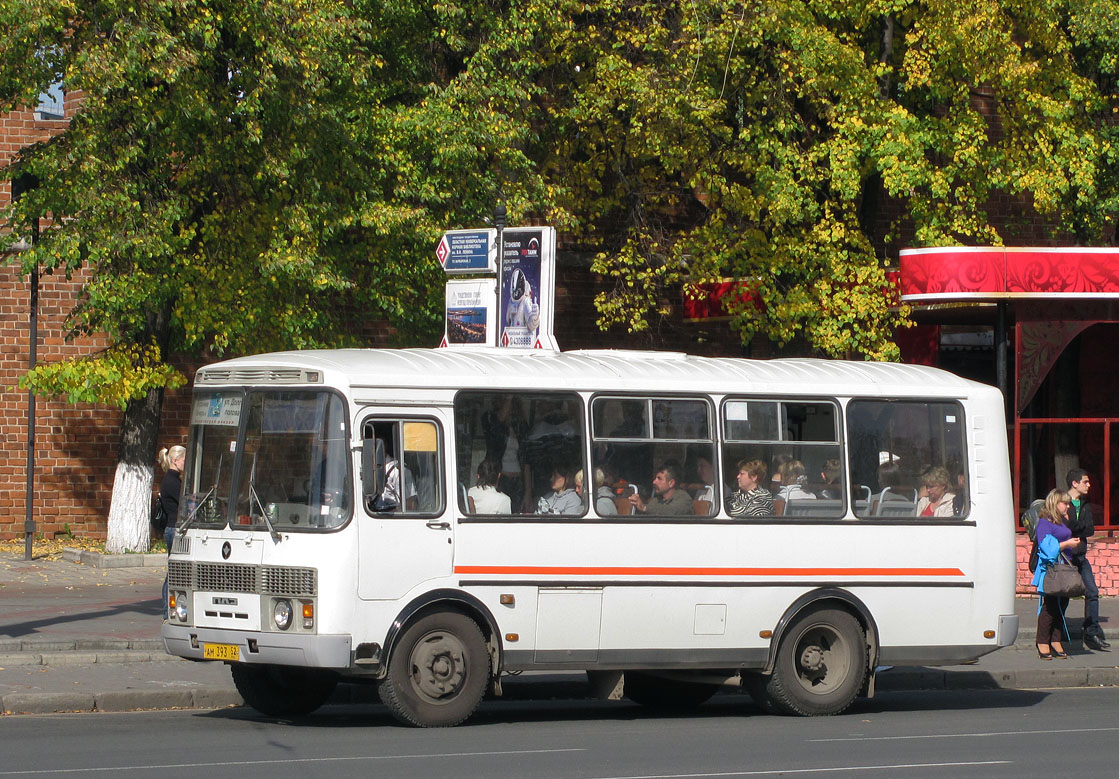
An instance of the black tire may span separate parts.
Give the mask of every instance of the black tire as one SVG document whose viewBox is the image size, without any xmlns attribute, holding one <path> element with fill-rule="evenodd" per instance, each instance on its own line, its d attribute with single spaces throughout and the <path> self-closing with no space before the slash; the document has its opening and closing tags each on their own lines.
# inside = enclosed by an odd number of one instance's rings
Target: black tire
<svg viewBox="0 0 1119 779">
<path fill-rule="evenodd" d="M 765 684 L 763 706 L 777 712 L 802 716 L 827 716 L 841 713 L 852 704 L 862 687 L 867 673 L 868 651 L 863 628 L 853 615 L 841 609 L 822 607 L 811 607 L 796 618 L 782 637 L 773 672 Z"/>
<path fill-rule="evenodd" d="M 698 707 L 712 697 L 718 689 L 718 685 L 663 678 L 635 672 L 626 672 L 623 687 L 624 694 L 632 701 L 646 707 L 664 710 L 684 710 Z"/>
<path fill-rule="evenodd" d="M 296 716 L 309 714 L 325 703 L 333 693 L 338 683 L 338 678 L 334 673 L 318 669 L 285 666 L 244 664 L 237 663 L 230 666 L 234 684 L 246 704 L 261 713 L 270 716 Z"/>
<path fill-rule="evenodd" d="M 405 724 L 422 727 L 450 727 L 465 721 L 475 710 L 484 696 L 490 679 L 489 655 L 483 634 L 474 620 L 456 612 L 436 612 L 420 618 L 405 630 L 392 653 L 385 678 L 378 687 L 381 699 L 399 721 Z"/>
</svg>

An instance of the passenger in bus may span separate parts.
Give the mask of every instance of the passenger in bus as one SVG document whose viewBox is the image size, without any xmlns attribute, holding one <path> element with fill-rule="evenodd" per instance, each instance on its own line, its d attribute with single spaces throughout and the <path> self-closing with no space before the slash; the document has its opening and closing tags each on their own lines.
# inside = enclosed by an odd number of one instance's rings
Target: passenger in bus
<svg viewBox="0 0 1119 779">
<path fill-rule="evenodd" d="M 497 489 L 499 471 L 493 460 L 483 459 L 479 464 L 476 475 L 476 484 L 468 490 L 468 497 L 472 504 L 473 513 L 486 515 L 511 513 L 511 498 Z"/>
<path fill-rule="evenodd" d="M 825 486 L 817 492 L 818 496 L 823 499 L 842 499 L 842 488 L 840 483 L 841 469 L 839 458 L 830 458 L 826 460 L 820 473 L 820 480 Z"/>
<path fill-rule="evenodd" d="M 694 499 L 707 501 L 714 505 L 715 491 L 715 471 L 711 458 L 705 455 L 699 455 L 696 459 L 696 475 L 699 480 L 697 484 L 690 485 L 694 490 Z"/>
<path fill-rule="evenodd" d="M 784 467 L 789 462 L 793 460 L 793 455 L 786 453 L 781 453 L 774 456 L 769 469 L 770 477 L 768 488 L 774 497 L 779 495 L 783 486 Z"/>
<path fill-rule="evenodd" d="M 922 473 L 923 495 L 917 503 L 916 516 L 933 517 L 950 517 L 954 515 L 953 504 L 955 496 L 950 490 L 951 482 L 947 469 L 941 466 L 931 466 Z"/>
<path fill-rule="evenodd" d="M 781 486 L 777 497 L 783 500 L 787 503 L 792 500 L 816 500 L 816 495 L 804 488 L 807 481 L 806 469 L 800 460 L 792 459 L 781 465 L 782 472 L 780 480 Z"/>
<path fill-rule="evenodd" d="M 612 516 L 617 514 L 617 509 L 613 497 L 612 491 L 604 484 L 605 476 L 602 468 L 594 468 L 594 496 L 596 512 L 601 516 Z M 574 476 L 576 493 L 580 496 L 581 500 L 585 500 L 584 472 L 580 469 Z"/>
<path fill-rule="evenodd" d="M 481 420 L 486 446 L 485 459 L 494 462 L 498 470 L 498 479 L 494 487 L 509 496 L 512 505 L 522 507 L 524 492 L 524 476 L 521 458 L 522 441 L 527 433 L 527 424 L 522 413 L 520 399 L 510 393 L 496 396 L 493 407 L 482 414 Z"/>
<path fill-rule="evenodd" d="M 727 511 L 733 517 L 754 517 L 775 515 L 772 492 L 759 484 L 765 479 L 767 473 L 765 464 L 760 460 L 739 460 L 736 479 L 738 488 L 727 500 Z"/>
<path fill-rule="evenodd" d="M 569 469 L 562 467 L 556 467 L 551 474 L 551 484 L 552 492 L 539 499 L 536 513 L 548 515 L 580 515 L 583 510 L 583 501 L 574 489 L 574 477 Z"/>
<path fill-rule="evenodd" d="M 649 502 L 645 501 L 639 493 L 635 492 L 629 496 L 629 501 L 634 507 L 637 513 L 648 514 L 656 516 L 670 516 L 693 515 L 694 511 L 691 497 L 684 489 L 678 487 L 681 466 L 674 461 L 666 461 L 657 471 L 652 482 L 653 495 Z"/>
<path fill-rule="evenodd" d="M 527 513 L 532 513 L 531 497 L 544 491 L 552 481 L 549 477 L 556 465 L 574 461 L 580 449 L 580 438 L 575 422 L 578 413 L 573 406 L 555 398 L 542 398 L 535 401 L 533 412 L 533 425 L 522 442 L 522 453 L 524 488 L 523 510 Z M 567 486 L 574 496 L 572 473 L 568 470 Z"/>
<path fill-rule="evenodd" d="M 391 455 L 387 455 L 385 463 L 385 483 L 381 493 L 375 504 L 375 511 L 396 511 L 405 508 L 409 510 L 415 510 L 417 506 L 417 498 L 418 494 L 412 473 L 407 467 L 402 467 L 398 459 Z M 403 471 L 404 485 L 404 490 L 401 489 L 401 471 Z M 401 502 L 402 491 L 406 498 L 406 505 Z"/>
</svg>

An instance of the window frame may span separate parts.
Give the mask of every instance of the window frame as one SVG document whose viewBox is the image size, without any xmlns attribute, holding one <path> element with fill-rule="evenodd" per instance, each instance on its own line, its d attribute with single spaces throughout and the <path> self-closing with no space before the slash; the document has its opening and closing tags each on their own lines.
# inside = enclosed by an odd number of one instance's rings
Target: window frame
<svg viewBox="0 0 1119 779">
<path fill-rule="evenodd" d="M 359 499 L 364 515 L 371 518 L 409 520 L 442 517 L 448 511 L 447 482 L 446 444 L 445 432 L 439 416 L 422 414 L 407 414 L 387 412 L 376 409 L 369 409 L 369 413 L 363 415 L 358 423 L 358 428 L 361 432 L 360 442 L 367 440 L 365 434 L 366 426 L 375 423 L 396 425 L 394 445 L 401 453 L 397 460 L 405 468 L 404 456 L 407 452 L 403 440 L 403 425 L 408 422 L 421 422 L 434 424 L 436 439 L 436 450 L 434 459 L 438 469 L 434 479 L 436 487 L 436 508 L 431 511 L 410 510 L 406 508 L 389 511 L 375 511 L 370 508 L 370 499 L 376 499 L 377 495 L 367 496 L 367 485 L 361 483 Z"/>
</svg>

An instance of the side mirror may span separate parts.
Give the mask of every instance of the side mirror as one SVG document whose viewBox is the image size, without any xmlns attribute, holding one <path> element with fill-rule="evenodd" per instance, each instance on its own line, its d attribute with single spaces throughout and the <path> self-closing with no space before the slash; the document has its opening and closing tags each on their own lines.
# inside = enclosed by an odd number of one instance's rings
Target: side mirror
<svg viewBox="0 0 1119 779">
<path fill-rule="evenodd" d="M 368 496 L 374 497 L 379 496 L 383 489 L 385 481 L 385 450 L 383 441 L 377 439 L 365 438 L 362 443 L 361 477 L 364 492 Z"/>
</svg>

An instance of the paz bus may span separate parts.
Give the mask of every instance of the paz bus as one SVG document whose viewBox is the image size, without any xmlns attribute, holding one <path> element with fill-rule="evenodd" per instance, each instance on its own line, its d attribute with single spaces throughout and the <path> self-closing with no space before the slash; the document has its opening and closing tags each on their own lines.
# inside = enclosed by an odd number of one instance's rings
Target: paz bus
<svg viewBox="0 0 1119 779">
<path fill-rule="evenodd" d="M 769 710 L 803 716 L 836 714 L 874 691 L 876 669 L 889 665 L 944 665 L 970 661 L 1015 641 L 1013 512 L 1002 395 L 994 388 L 923 366 L 807 359 L 753 360 L 638 351 L 354 350 L 268 353 L 205 366 L 195 376 L 180 512 L 168 562 L 169 610 L 161 635 L 172 656 L 227 663 L 244 702 L 270 716 L 309 713 L 327 701 L 339 680 L 373 683 L 397 720 L 417 726 L 451 726 L 468 719 L 487 692 L 500 696 L 502 675 L 529 670 L 585 670 L 596 694 L 657 706 L 697 706 L 723 686 L 740 688 Z M 502 500 L 474 500 L 480 472 Z M 761 511 L 741 512 L 746 492 L 768 496 Z"/>
</svg>

